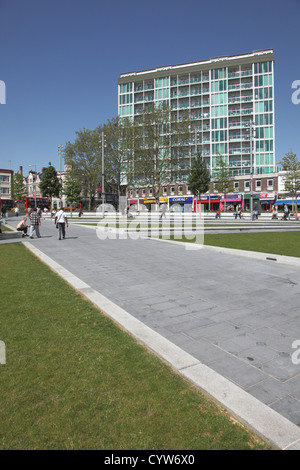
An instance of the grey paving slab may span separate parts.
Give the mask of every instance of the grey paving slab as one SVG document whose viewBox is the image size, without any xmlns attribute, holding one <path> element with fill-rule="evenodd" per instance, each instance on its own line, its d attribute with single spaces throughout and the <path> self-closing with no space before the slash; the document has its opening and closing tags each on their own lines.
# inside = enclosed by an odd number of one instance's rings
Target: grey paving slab
<svg viewBox="0 0 300 470">
<path fill-rule="evenodd" d="M 189 251 L 182 245 L 142 239 L 98 240 L 95 230 L 69 224 L 66 240 L 58 241 L 53 223 L 44 220 L 41 231 L 42 238 L 30 240 L 30 245 L 43 260 L 52 261 L 63 267 L 61 273 L 69 282 L 74 275 L 74 284 L 90 299 L 111 310 L 111 316 L 119 322 L 128 322 L 132 333 L 155 345 L 156 351 L 171 363 L 174 354 L 176 366 L 180 365 L 180 371 L 201 387 L 207 386 L 231 411 L 259 432 L 273 434 L 273 442 L 281 448 L 297 447 L 300 441 L 299 416 L 299 383 L 300 365 L 293 364 L 291 359 L 293 341 L 300 339 L 299 319 L 300 281 L 300 264 L 289 264 L 286 258 L 277 263 L 270 263 L 262 256 L 254 256 L 210 249 Z M 283 419 L 280 425 L 283 431 L 274 437 L 274 422 L 279 416 Z M 224 395 L 225 388 L 232 395 L 230 399 Z M 251 417 L 246 407 L 252 408 Z M 215 389 L 217 383 L 222 389 Z M 210 387 L 210 379 L 215 385 Z"/>
</svg>

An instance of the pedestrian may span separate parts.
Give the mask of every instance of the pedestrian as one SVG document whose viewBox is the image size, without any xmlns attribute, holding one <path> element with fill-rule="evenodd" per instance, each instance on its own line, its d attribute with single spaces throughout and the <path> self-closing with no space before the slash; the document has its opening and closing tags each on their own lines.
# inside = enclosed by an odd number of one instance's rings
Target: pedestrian
<svg viewBox="0 0 300 470">
<path fill-rule="evenodd" d="M 162 217 L 166 218 L 166 214 L 167 206 L 165 203 L 162 205 L 161 215 L 160 213 L 160 217 L 162 220 Z"/>
<path fill-rule="evenodd" d="M 216 212 L 216 217 L 215 215 L 216 220 L 218 217 L 220 220 L 221 216 L 221 213 L 219 207 Z"/>
<path fill-rule="evenodd" d="M 273 209 L 272 215 L 272 219 L 277 219 L 278 217 L 278 213 L 277 206 L 274 206 Z"/>
<path fill-rule="evenodd" d="M 288 206 L 286 203 L 284 206 L 284 214 L 282 218 L 282 220 L 288 220 L 289 212 Z"/>
<path fill-rule="evenodd" d="M 58 209 L 60 210 L 56 213 L 55 220 L 56 227 L 58 228 L 58 239 L 61 240 L 61 238 L 65 239 L 66 229 L 66 225 L 68 228 L 68 221 L 67 216 L 63 209 L 61 208 Z"/>
<path fill-rule="evenodd" d="M 17 231 L 22 231 L 24 236 L 27 236 L 27 232 L 28 228 L 27 223 L 27 218 L 26 216 L 18 223 L 17 227 Z"/>
<path fill-rule="evenodd" d="M 41 238 L 39 227 L 41 223 L 39 214 L 37 213 L 37 209 L 35 208 L 33 208 L 30 214 L 30 221 L 31 225 L 30 228 L 30 238 L 33 239 L 33 232 L 35 232 L 37 237 L 37 238 Z"/>
<path fill-rule="evenodd" d="M 18 217 L 19 213 L 19 209 L 16 205 L 15 210 L 15 216 Z"/>
</svg>

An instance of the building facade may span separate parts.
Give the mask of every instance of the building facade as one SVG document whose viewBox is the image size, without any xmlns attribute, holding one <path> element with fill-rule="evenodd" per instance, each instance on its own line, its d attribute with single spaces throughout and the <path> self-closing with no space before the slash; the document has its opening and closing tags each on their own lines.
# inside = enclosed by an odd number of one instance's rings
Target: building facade
<svg viewBox="0 0 300 470">
<path fill-rule="evenodd" d="M 12 170 L 4 169 L 0 169 L 0 198 L 7 199 L 11 198 L 11 190 L 12 180 L 14 172 Z"/>
<path fill-rule="evenodd" d="M 181 120 L 183 111 L 188 110 L 193 125 L 189 141 L 182 147 L 181 156 L 190 167 L 195 152 L 202 152 L 213 177 L 217 159 L 221 153 L 234 176 L 250 175 L 252 168 L 254 174 L 267 174 L 275 172 L 274 85 L 274 54 L 272 48 L 241 55 L 213 58 L 209 60 L 171 66 L 167 66 L 149 70 L 121 74 L 118 81 L 118 111 L 120 118 L 124 117 L 137 118 L 148 103 L 166 103 L 170 106 L 173 121 Z M 251 138 L 250 125 L 251 121 L 255 126 L 255 138 L 253 142 L 253 153 L 251 153 Z"/>
</svg>

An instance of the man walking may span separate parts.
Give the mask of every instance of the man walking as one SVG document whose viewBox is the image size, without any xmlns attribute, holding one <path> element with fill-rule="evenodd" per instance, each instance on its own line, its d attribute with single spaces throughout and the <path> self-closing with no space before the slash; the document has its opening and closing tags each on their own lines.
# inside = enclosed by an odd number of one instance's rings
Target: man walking
<svg viewBox="0 0 300 470">
<path fill-rule="evenodd" d="M 30 231 L 30 238 L 33 239 L 33 232 L 35 231 L 37 238 L 41 238 L 40 232 L 39 230 L 40 222 L 40 218 L 37 212 L 37 210 L 35 207 L 30 214 L 30 224 L 31 222 Z"/>
<path fill-rule="evenodd" d="M 59 210 L 56 214 L 55 218 L 55 222 L 57 226 L 58 230 L 58 239 L 61 240 L 61 236 L 64 240 L 65 238 L 65 226 L 69 227 L 68 226 L 68 222 L 66 213 L 64 212 L 62 208 L 59 208 Z"/>
</svg>

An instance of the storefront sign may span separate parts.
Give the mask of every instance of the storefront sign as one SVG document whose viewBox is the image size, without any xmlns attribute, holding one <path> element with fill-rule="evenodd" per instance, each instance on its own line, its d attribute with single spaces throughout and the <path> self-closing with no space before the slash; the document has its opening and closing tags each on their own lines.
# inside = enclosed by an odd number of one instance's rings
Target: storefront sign
<svg viewBox="0 0 300 470">
<path fill-rule="evenodd" d="M 226 195 L 226 202 L 232 202 L 241 201 L 243 199 L 243 195 L 241 194 L 230 194 Z M 224 196 L 225 195 L 221 196 L 221 200 L 224 201 Z"/>
<path fill-rule="evenodd" d="M 169 198 L 169 202 L 172 203 L 177 203 L 192 204 L 193 197 L 184 197 L 178 196 L 176 197 Z"/>
</svg>

